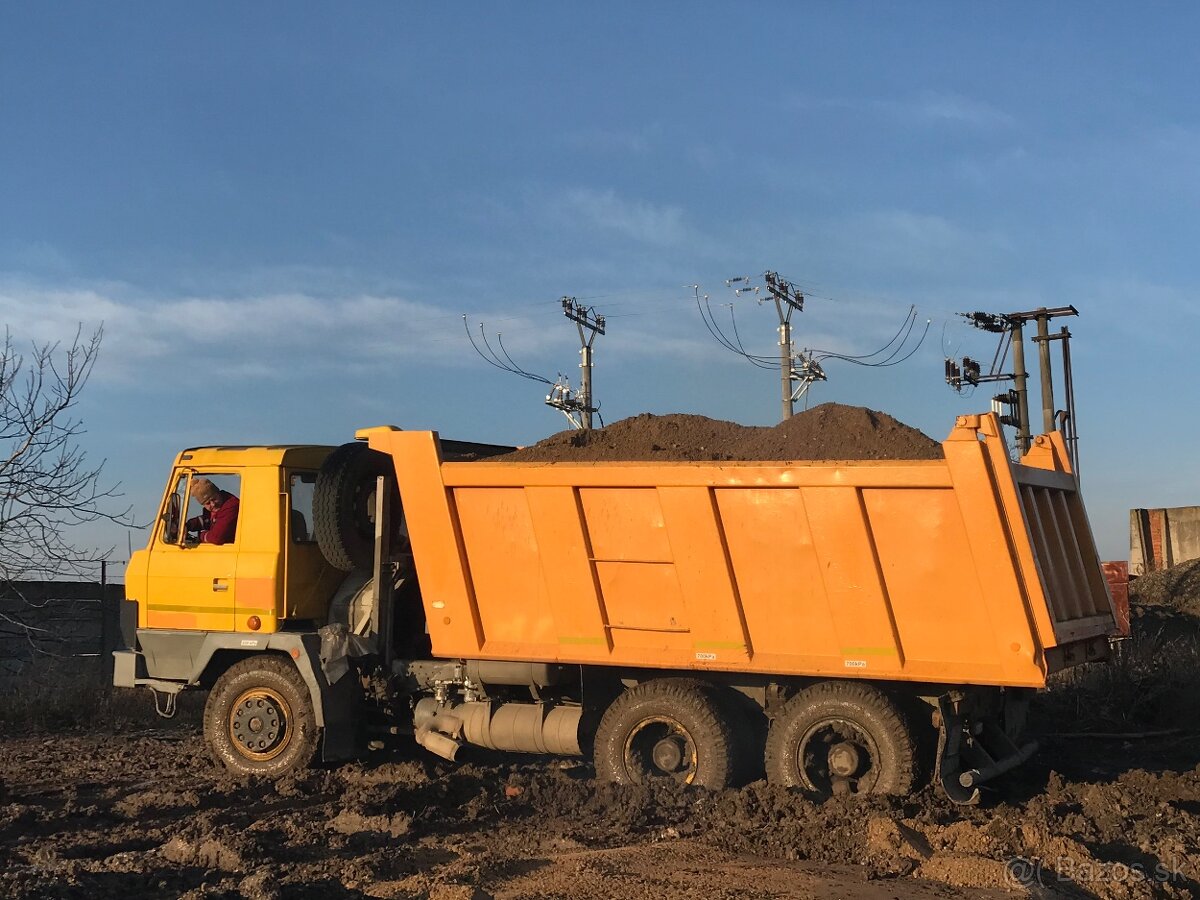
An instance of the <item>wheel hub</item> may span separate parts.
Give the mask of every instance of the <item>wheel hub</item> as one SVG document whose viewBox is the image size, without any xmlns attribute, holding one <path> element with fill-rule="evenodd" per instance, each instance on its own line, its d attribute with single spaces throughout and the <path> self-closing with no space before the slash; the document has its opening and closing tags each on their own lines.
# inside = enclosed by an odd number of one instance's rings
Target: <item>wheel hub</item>
<svg viewBox="0 0 1200 900">
<path fill-rule="evenodd" d="M 631 731 L 625 741 L 624 753 L 625 763 L 629 771 L 638 773 L 636 780 L 659 777 L 668 777 L 678 782 L 690 784 L 695 776 L 697 768 L 697 756 L 694 743 L 683 725 L 672 717 L 657 715 L 646 718 L 637 724 Z"/>
<path fill-rule="evenodd" d="M 658 741 L 653 748 L 652 757 L 655 766 L 662 771 L 670 773 L 679 770 L 684 758 L 684 749 L 681 741 L 678 737 L 672 736 Z"/>
<path fill-rule="evenodd" d="M 286 703 L 281 696 L 268 689 L 247 691 L 236 702 L 230 712 L 229 731 L 235 747 L 242 755 L 255 760 L 270 760 L 284 749 L 290 737 L 289 711 Z"/>
<path fill-rule="evenodd" d="M 862 757 L 859 748 L 850 742 L 840 742 L 829 749 L 827 758 L 830 774 L 845 778 L 852 776 L 858 772 L 862 762 Z"/>
<path fill-rule="evenodd" d="M 807 730 L 798 743 L 797 759 L 800 776 L 804 786 L 823 794 L 849 794 L 870 793 L 878 777 L 877 767 L 878 751 L 874 740 L 860 725 L 843 719 L 831 718 L 817 722 Z"/>
</svg>

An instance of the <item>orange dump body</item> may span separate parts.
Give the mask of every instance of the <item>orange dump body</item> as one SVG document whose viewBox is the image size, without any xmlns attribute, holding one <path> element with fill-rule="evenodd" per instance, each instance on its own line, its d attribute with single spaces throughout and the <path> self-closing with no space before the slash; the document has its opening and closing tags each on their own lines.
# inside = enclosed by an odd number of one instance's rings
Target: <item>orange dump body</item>
<svg viewBox="0 0 1200 900">
<path fill-rule="evenodd" d="M 588 463 L 440 462 L 436 433 L 373 428 L 358 433 L 375 449 L 393 456 L 435 656 L 1015 686 L 1043 686 L 1047 672 L 1079 660 L 1114 627 L 1113 608 L 1084 509 L 1059 434 L 1042 435 L 1018 466 L 1011 463 L 995 416 L 962 416 L 944 444 L 944 461 Z"/>
</svg>

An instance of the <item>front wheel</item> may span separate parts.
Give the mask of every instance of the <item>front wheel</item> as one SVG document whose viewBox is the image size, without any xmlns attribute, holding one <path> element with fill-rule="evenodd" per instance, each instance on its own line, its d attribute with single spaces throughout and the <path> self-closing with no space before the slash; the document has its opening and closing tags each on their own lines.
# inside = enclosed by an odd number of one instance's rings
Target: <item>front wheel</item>
<svg viewBox="0 0 1200 900">
<path fill-rule="evenodd" d="M 315 755 L 319 733 L 308 689 L 296 667 L 283 657 L 261 656 L 241 660 L 221 675 L 210 692 L 204 711 L 204 735 L 211 752 L 218 761 L 235 774 L 279 777 L 307 766 Z"/>
</svg>

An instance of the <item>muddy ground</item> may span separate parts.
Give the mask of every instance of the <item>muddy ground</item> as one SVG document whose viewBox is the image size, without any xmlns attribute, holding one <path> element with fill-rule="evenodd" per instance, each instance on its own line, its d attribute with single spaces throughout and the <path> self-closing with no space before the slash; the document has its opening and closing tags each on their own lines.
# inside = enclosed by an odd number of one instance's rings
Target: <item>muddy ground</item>
<svg viewBox="0 0 1200 900">
<path fill-rule="evenodd" d="M 975 808 L 955 808 L 931 789 L 910 800 L 830 800 L 823 803 L 760 783 L 732 791 L 621 788 L 593 783 L 588 766 L 559 760 L 478 756 L 458 765 L 411 753 L 391 753 L 269 785 L 230 779 L 207 758 L 193 724 L 121 734 L 32 735 L 0 741 L 0 897 L 206 897 L 585 898 L 960 897 L 973 896 L 1192 897 L 1200 890 L 1200 756 L 1193 736 L 1175 735 L 1133 741 L 1048 739 L 1038 759 Z"/>
</svg>

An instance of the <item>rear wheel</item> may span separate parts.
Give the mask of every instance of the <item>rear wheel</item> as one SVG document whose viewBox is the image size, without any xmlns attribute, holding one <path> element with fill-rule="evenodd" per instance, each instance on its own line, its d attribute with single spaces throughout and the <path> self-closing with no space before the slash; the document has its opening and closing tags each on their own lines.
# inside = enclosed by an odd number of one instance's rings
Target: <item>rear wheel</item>
<svg viewBox="0 0 1200 900">
<path fill-rule="evenodd" d="M 629 689 L 615 700 L 602 717 L 595 737 L 595 765 L 598 778 L 623 784 L 640 784 L 663 779 L 715 789 L 728 788 L 735 774 L 735 744 L 725 705 L 708 684 L 692 679 L 655 679 Z"/>
<path fill-rule="evenodd" d="M 307 766 L 315 755 L 319 733 L 308 689 L 298 671 L 290 661 L 274 656 L 246 658 L 229 668 L 217 681 L 210 692 L 204 711 L 204 734 L 211 752 L 219 762 L 237 774 L 276 777 Z"/>
<path fill-rule="evenodd" d="M 769 781 L 786 786 L 800 787 L 822 794 L 910 794 L 917 777 L 915 741 L 906 719 L 894 703 L 880 690 L 863 682 L 830 682 L 815 683 L 789 700 L 771 724 L 766 745 L 766 773 Z"/>
<path fill-rule="evenodd" d="M 389 485 L 394 536 L 398 536 L 402 519 L 399 494 L 394 479 L 394 471 L 391 458 L 361 442 L 353 442 L 341 446 L 332 452 L 319 471 L 313 499 L 313 532 L 323 556 L 333 566 L 344 571 L 370 568 L 374 557 L 376 480 L 378 476 L 388 476 L 385 483 Z"/>
</svg>

